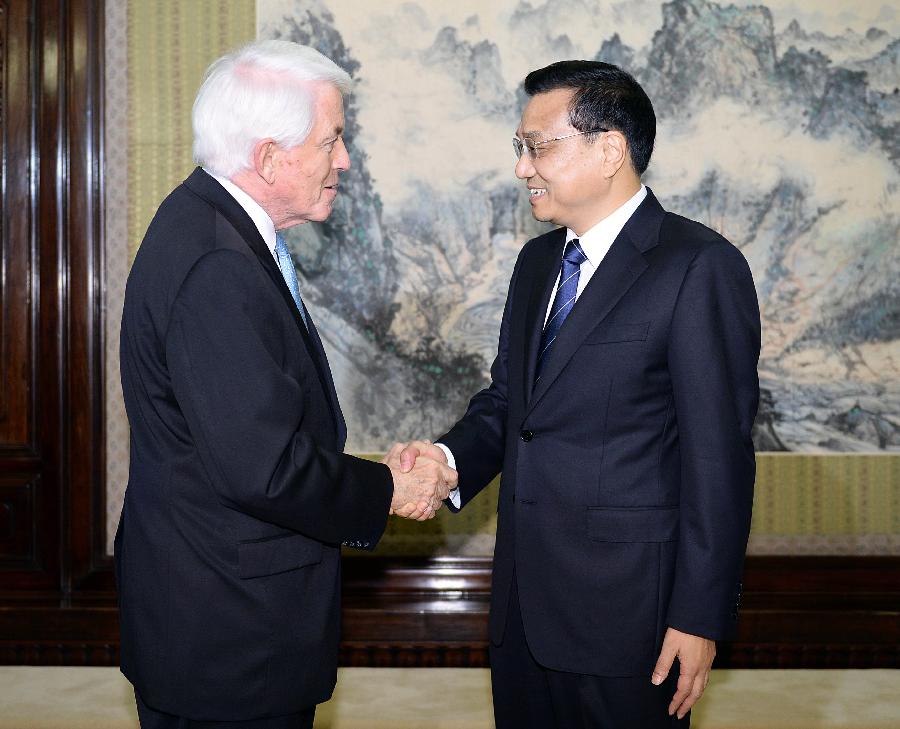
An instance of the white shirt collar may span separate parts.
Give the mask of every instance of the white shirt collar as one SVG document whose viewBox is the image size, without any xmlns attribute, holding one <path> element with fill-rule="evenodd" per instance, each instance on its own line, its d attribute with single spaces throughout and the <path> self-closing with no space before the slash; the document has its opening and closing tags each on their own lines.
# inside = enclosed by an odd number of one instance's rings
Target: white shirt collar
<svg viewBox="0 0 900 729">
<path fill-rule="evenodd" d="M 583 236 L 577 236 L 571 229 L 567 229 L 566 242 L 578 238 L 581 246 L 590 263 L 595 267 L 601 262 L 624 226 L 647 195 L 647 188 L 642 184 L 637 192 L 627 201 L 613 212 L 590 229 Z"/>
<path fill-rule="evenodd" d="M 276 233 L 273 221 L 261 206 L 243 190 L 230 180 L 203 168 L 207 173 L 223 186 L 226 190 L 247 213 L 253 221 L 270 251 L 275 257 Z"/>
</svg>

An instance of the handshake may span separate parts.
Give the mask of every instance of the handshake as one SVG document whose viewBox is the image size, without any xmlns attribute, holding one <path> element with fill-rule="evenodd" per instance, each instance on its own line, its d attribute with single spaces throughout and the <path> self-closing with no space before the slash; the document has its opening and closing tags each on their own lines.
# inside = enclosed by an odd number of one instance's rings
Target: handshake
<svg viewBox="0 0 900 729">
<path fill-rule="evenodd" d="M 395 443 L 382 461 L 390 468 L 393 479 L 394 490 L 389 513 L 406 518 L 422 521 L 433 518 L 452 489 L 457 487 L 458 473 L 449 466 L 444 450 L 428 441 L 412 441 L 408 443 Z"/>
</svg>

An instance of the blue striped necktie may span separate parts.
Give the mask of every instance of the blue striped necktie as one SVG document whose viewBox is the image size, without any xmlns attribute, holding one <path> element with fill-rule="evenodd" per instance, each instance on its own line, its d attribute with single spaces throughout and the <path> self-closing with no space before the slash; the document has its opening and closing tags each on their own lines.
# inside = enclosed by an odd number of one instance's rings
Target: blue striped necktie
<svg viewBox="0 0 900 729">
<path fill-rule="evenodd" d="M 309 328 L 304 307 L 302 301 L 299 290 L 299 286 L 296 272 L 290 252 L 284 239 L 280 234 L 276 234 L 276 246 L 275 251 L 277 258 L 279 268 L 300 313 L 305 326 Z"/>
<path fill-rule="evenodd" d="M 561 267 L 558 288 L 542 335 L 536 370 L 535 383 L 540 379 L 543 367 L 548 358 L 563 323 L 573 307 L 576 299 L 581 265 L 587 258 L 577 238 L 569 241 L 566 246 Z"/>
</svg>

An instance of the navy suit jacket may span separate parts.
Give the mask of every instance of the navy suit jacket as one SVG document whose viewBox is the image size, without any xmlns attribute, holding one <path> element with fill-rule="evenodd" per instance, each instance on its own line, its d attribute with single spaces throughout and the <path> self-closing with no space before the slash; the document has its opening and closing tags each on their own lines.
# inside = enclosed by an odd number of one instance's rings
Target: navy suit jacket
<svg viewBox="0 0 900 729">
<path fill-rule="evenodd" d="M 240 720 L 292 713 L 328 699 L 335 685 L 340 621 L 340 543 L 374 546 L 386 526 L 393 485 L 388 468 L 343 454 L 346 431 L 325 354 L 311 318 L 308 332 L 273 257 L 249 216 L 214 179 L 199 168 L 162 203 L 144 238 L 128 278 L 121 332 L 121 376 L 132 436 L 129 481 L 115 543 L 115 563 L 120 609 L 122 670 L 148 705 L 161 711 L 194 719 Z"/>
<path fill-rule="evenodd" d="M 749 533 L 755 465 L 751 431 L 758 400 L 759 311 L 751 273 L 741 253 L 713 230 L 664 210 L 650 192 L 626 224 L 564 322 L 537 385 L 534 374 L 542 327 L 561 261 L 566 231 L 556 230 L 529 241 L 521 251 L 512 276 L 489 386 L 473 398 L 465 415 L 441 440 L 456 458 L 463 507 L 502 469 L 489 636 L 496 644 L 502 640 L 510 586 L 515 573 L 527 641 L 537 661 L 552 669 L 604 676 L 650 675 L 667 626 L 717 640 L 729 636 L 736 618 L 743 558 Z"/>
</svg>

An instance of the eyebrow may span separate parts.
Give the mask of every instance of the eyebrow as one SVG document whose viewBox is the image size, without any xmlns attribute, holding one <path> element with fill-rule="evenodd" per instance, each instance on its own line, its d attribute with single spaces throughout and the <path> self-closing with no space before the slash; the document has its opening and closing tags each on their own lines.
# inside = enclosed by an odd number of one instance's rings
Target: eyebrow
<svg viewBox="0 0 900 729">
<path fill-rule="evenodd" d="M 331 134 L 327 135 L 321 143 L 327 143 L 331 140 L 339 138 L 343 134 L 344 130 L 344 126 L 337 126 L 332 130 Z"/>
<path fill-rule="evenodd" d="M 545 133 L 538 131 L 527 131 L 522 133 L 522 138 L 531 139 L 540 139 Z"/>
</svg>

